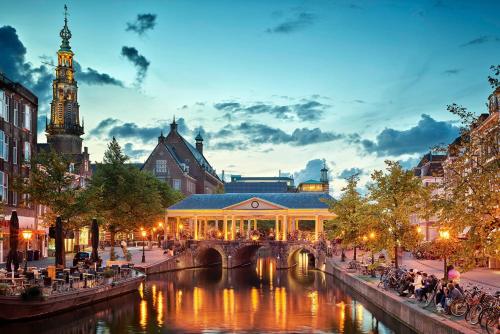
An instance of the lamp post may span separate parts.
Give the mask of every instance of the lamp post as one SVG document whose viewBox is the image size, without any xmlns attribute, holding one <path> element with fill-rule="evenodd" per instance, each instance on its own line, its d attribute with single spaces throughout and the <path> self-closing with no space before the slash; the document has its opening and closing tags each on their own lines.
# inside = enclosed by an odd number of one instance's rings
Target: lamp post
<svg viewBox="0 0 500 334">
<path fill-rule="evenodd" d="M 28 273 L 27 272 L 27 263 L 28 261 L 27 256 L 28 246 L 29 240 L 30 240 L 32 235 L 32 231 L 30 230 L 24 230 L 22 233 L 23 239 L 24 239 L 26 244 L 25 251 L 25 257 L 24 274 Z"/>
<path fill-rule="evenodd" d="M 143 242 L 142 257 L 142 261 L 140 262 L 145 263 L 145 238 L 147 234 L 148 233 L 144 230 L 142 230 L 141 235 L 142 233 Z"/>
<path fill-rule="evenodd" d="M 448 249 L 448 241 L 450 238 L 450 234 L 448 230 L 440 230 L 439 233 L 440 238 L 444 243 L 444 249 L 443 253 L 444 261 L 444 278 L 446 282 L 448 279 L 447 263 Z"/>
</svg>

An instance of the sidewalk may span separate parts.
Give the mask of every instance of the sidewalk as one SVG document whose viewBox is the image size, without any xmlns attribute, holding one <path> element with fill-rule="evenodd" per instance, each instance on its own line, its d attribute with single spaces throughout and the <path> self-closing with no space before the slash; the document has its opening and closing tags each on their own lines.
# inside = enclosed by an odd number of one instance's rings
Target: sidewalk
<svg viewBox="0 0 500 334">
<path fill-rule="evenodd" d="M 472 270 L 461 274 L 460 284 L 465 287 L 467 284 L 478 285 L 488 289 L 491 289 L 493 293 L 500 290 L 500 270 L 496 270 L 484 268 L 476 268 Z M 414 269 L 426 272 L 429 274 L 433 274 L 440 278 L 444 276 L 443 269 L 443 260 L 418 260 L 414 258 L 411 253 L 405 251 L 402 263 L 399 264 L 408 269 Z M 358 250 L 357 255 L 358 261 L 364 258 L 365 262 L 371 263 L 371 253 Z M 346 264 L 353 259 L 353 250 L 345 252 L 346 256 Z M 334 256 L 334 258 L 338 258 L 340 264 L 340 251 L 338 256 Z M 377 259 L 377 255 L 375 255 L 375 259 Z"/>
<path fill-rule="evenodd" d="M 442 322 L 450 321 L 467 333 L 483 333 L 481 327 L 469 324 L 463 318 L 458 318 L 453 316 L 424 309 L 419 306 L 415 299 L 411 299 L 404 297 L 400 297 L 394 290 L 386 290 L 377 287 L 379 281 L 379 277 L 375 278 L 368 276 L 362 275 L 358 272 L 349 274 L 355 276 L 362 280 L 366 283 L 374 287 L 385 294 L 390 294 L 403 304 L 408 304 L 417 307 L 432 317 L 439 317 Z M 437 273 L 442 274 L 442 270 L 437 269 L 441 267 L 434 267 L 441 261 L 432 261 L 434 262 L 438 262 L 431 266 L 424 261 L 423 265 L 410 258 L 404 257 L 403 264 L 406 268 L 412 268 L 424 270 L 431 269 L 428 271 L 433 270 Z M 346 251 L 345 253 L 347 257 L 344 263 L 341 260 L 340 255 L 329 258 L 333 263 L 336 266 L 345 272 L 348 264 L 352 259 L 353 251 Z M 363 255 L 363 251 L 358 251 L 358 261 L 362 259 Z M 493 274 L 487 274 L 488 280 L 492 279 Z M 419 264 L 416 268 L 412 264 Z M 421 268 L 425 265 L 425 269 Z M 371 252 L 370 255 L 371 260 Z"/>
<path fill-rule="evenodd" d="M 129 247 L 128 250 L 132 255 L 132 262 L 136 265 L 145 265 L 147 266 L 164 260 L 168 257 L 162 253 L 165 250 L 155 247 L 153 247 L 150 251 L 147 246 L 145 249 L 145 258 L 146 262 L 144 264 L 141 262 L 142 258 L 142 247 Z M 53 265 L 55 261 L 54 257 L 48 257 L 41 260 L 35 261 L 28 261 L 28 266 L 39 267 L 45 267 L 48 265 Z M 99 250 L 99 255 L 103 261 L 104 267 L 109 259 L 110 247 L 106 247 L 104 251 Z M 119 247 L 115 247 L 115 255 L 117 256 L 117 260 L 124 260 L 122 249 Z M 66 256 L 66 266 L 71 266 L 73 261 L 74 253 L 67 253 Z M 0 264 L 0 268 L 5 268 L 5 263 Z M 84 251 L 91 251 L 89 248 Z M 20 266 L 24 266 L 23 262 Z"/>
</svg>

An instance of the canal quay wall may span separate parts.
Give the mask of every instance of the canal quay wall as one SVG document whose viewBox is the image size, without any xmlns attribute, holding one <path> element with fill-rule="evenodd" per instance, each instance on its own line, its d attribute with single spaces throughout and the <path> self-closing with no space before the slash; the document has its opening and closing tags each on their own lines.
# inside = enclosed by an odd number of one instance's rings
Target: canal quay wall
<svg viewBox="0 0 500 334">
<path fill-rule="evenodd" d="M 423 309 L 419 305 L 405 303 L 397 296 L 382 290 L 345 271 L 337 266 L 332 259 L 327 258 L 324 267 L 322 271 L 335 277 L 347 285 L 356 292 L 368 300 L 373 304 L 394 318 L 404 323 L 410 328 L 418 333 L 429 334 L 477 334 L 478 332 L 468 328 L 464 328 L 462 324 L 457 323 Z"/>
</svg>

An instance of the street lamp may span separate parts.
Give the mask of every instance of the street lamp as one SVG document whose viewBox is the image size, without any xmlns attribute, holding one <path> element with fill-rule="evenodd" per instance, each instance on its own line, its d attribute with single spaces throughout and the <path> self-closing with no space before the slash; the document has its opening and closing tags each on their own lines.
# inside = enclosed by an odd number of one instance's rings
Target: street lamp
<svg viewBox="0 0 500 334">
<path fill-rule="evenodd" d="M 440 230 L 439 233 L 440 238 L 444 243 L 444 249 L 443 253 L 444 261 L 444 276 L 446 282 L 448 280 L 447 261 L 448 245 L 448 241 L 450 238 L 450 234 L 448 230 Z"/>
<path fill-rule="evenodd" d="M 28 246 L 29 240 L 30 240 L 32 235 L 32 231 L 30 230 L 24 230 L 22 233 L 22 235 L 24 239 L 26 244 L 25 253 L 25 257 L 24 274 L 28 273 L 27 272 L 27 261 L 28 263 L 27 256 Z"/>
<path fill-rule="evenodd" d="M 144 230 L 142 230 L 141 235 L 142 233 L 143 243 L 142 260 L 142 261 L 140 262 L 145 263 L 145 238 L 147 234 L 148 233 Z"/>
</svg>

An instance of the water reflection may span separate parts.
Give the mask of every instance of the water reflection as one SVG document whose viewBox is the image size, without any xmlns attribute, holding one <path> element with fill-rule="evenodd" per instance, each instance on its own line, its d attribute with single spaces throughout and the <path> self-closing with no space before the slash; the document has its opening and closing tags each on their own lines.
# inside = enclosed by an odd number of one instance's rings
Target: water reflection
<svg viewBox="0 0 500 334">
<path fill-rule="evenodd" d="M 236 331 L 263 332 L 279 331 L 310 332 L 314 329 L 333 333 L 410 333 L 410 331 L 358 297 L 353 297 L 347 292 L 348 288 L 329 276 L 309 268 L 307 254 L 301 254 L 298 265 L 291 270 L 275 271 L 275 261 L 269 258 L 259 259 L 255 266 L 234 270 L 223 270 L 219 268 L 180 271 L 150 277 L 137 293 L 131 294 L 100 304 L 57 316 L 49 319 L 0 327 L 0 332 L 31 333 L 33 328 L 37 328 L 37 333 L 152 333 L 199 332 L 206 329 L 216 332 L 232 332 Z"/>
</svg>

